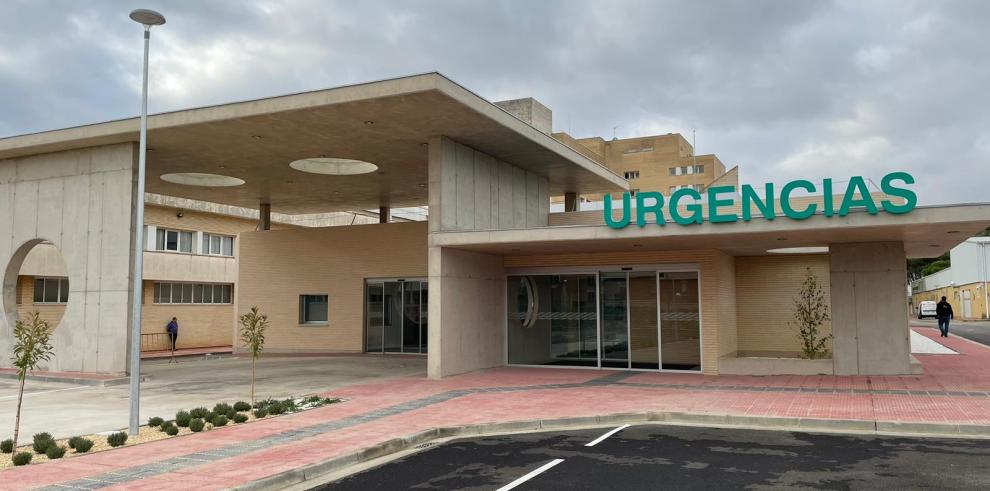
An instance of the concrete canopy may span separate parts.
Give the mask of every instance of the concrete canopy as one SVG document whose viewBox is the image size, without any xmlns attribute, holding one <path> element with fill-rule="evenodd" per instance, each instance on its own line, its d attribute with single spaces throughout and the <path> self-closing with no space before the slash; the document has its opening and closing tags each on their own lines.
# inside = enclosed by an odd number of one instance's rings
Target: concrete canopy
<svg viewBox="0 0 990 491">
<path fill-rule="evenodd" d="M 907 214 L 895 215 L 882 212 L 873 216 L 863 211 L 854 211 L 845 217 L 816 215 L 801 222 L 778 216 L 775 220 L 756 219 L 746 222 L 712 224 L 706 221 L 702 224 L 685 226 L 671 224 L 661 227 L 653 223 L 642 228 L 632 225 L 622 229 L 612 229 L 604 225 L 579 225 L 520 230 L 449 232 L 433 234 L 430 241 L 434 245 L 494 254 L 512 255 L 659 250 L 717 249 L 736 256 L 766 255 L 769 249 L 820 246 L 839 243 L 882 242 L 903 242 L 907 258 L 936 257 L 990 226 L 990 204 L 920 207 Z"/>
<path fill-rule="evenodd" d="M 620 176 L 437 73 L 419 75 L 303 93 L 153 115 L 149 117 L 148 192 L 252 208 L 263 202 L 271 203 L 273 211 L 294 214 L 376 208 L 381 204 L 395 207 L 420 206 L 428 204 L 427 147 L 429 136 L 443 135 L 549 179 L 550 191 L 553 195 L 627 190 L 629 184 Z M 137 141 L 139 120 L 135 118 L 0 139 L 0 160 L 71 149 Z M 322 156 L 370 161 L 379 167 L 376 173 L 347 176 L 333 176 L 304 173 L 288 168 L 293 160 Z M 226 188 L 206 188 L 167 183 L 158 176 L 169 173 L 211 173 L 244 179 L 245 185 Z"/>
</svg>

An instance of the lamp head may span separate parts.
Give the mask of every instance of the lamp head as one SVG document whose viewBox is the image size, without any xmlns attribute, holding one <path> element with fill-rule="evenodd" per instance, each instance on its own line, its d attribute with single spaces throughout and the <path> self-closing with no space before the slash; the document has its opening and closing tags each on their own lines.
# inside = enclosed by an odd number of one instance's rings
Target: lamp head
<svg viewBox="0 0 990 491">
<path fill-rule="evenodd" d="M 134 21 L 149 27 L 165 24 L 165 19 L 163 15 L 155 11 L 146 9 L 135 9 L 128 15 Z"/>
</svg>

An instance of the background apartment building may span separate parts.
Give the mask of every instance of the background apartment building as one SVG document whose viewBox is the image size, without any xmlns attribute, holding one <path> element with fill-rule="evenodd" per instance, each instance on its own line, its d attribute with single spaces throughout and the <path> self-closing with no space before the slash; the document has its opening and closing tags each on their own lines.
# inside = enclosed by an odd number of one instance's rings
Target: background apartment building
<svg viewBox="0 0 990 491">
<path fill-rule="evenodd" d="M 713 185 L 720 184 L 738 186 L 738 166 L 728 169 L 714 154 L 696 155 L 693 145 L 678 133 L 607 140 L 601 137 L 575 138 L 565 132 L 552 132 L 552 111 L 531 98 L 497 102 L 495 104 L 593 160 L 604 165 L 629 182 L 632 195 L 639 191 L 657 191 L 667 195 L 684 188 L 691 188 L 701 192 Z M 575 196 L 573 205 L 563 196 L 553 197 L 551 202 L 556 204 L 565 203 L 565 210 L 576 211 L 578 202 L 597 202 L 603 200 L 603 193 Z M 621 197 L 621 193 L 616 193 L 612 197 Z"/>
</svg>

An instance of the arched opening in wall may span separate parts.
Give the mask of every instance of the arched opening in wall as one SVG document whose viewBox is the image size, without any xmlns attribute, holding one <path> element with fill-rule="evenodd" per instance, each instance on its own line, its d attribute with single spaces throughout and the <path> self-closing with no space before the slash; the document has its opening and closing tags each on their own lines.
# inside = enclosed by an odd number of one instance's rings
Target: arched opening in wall
<svg viewBox="0 0 990 491">
<path fill-rule="evenodd" d="M 53 329 L 58 327 L 62 320 L 69 300 L 69 279 L 64 257 L 57 247 L 49 241 L 42 239 L 35 239 L 25 243 L 19 247 L 12 257 L 4 272 L 3 283 L 3 304 L 4 314 L 11 328 L 18 319 L 25 319 L 28 314 L 37 311 L 40 317 L 51 325 Z"/>
</svg>

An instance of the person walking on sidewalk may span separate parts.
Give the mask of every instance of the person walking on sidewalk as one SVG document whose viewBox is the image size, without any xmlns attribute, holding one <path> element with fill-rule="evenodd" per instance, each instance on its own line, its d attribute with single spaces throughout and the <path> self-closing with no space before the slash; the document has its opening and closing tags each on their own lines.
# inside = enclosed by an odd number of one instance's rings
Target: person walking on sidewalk
<svg viewBox="0 0 990 491">
<path fill-rule="evenodd" d="M 948 337 L 950 319 L 954 317 L 952 307 L 947 301 L 946 297 L 942 296 L 940 301 L 936 306 L 936 317 L 937 315 L 939 329 L 941 333 L 941 337 Z"/>
</svg>

